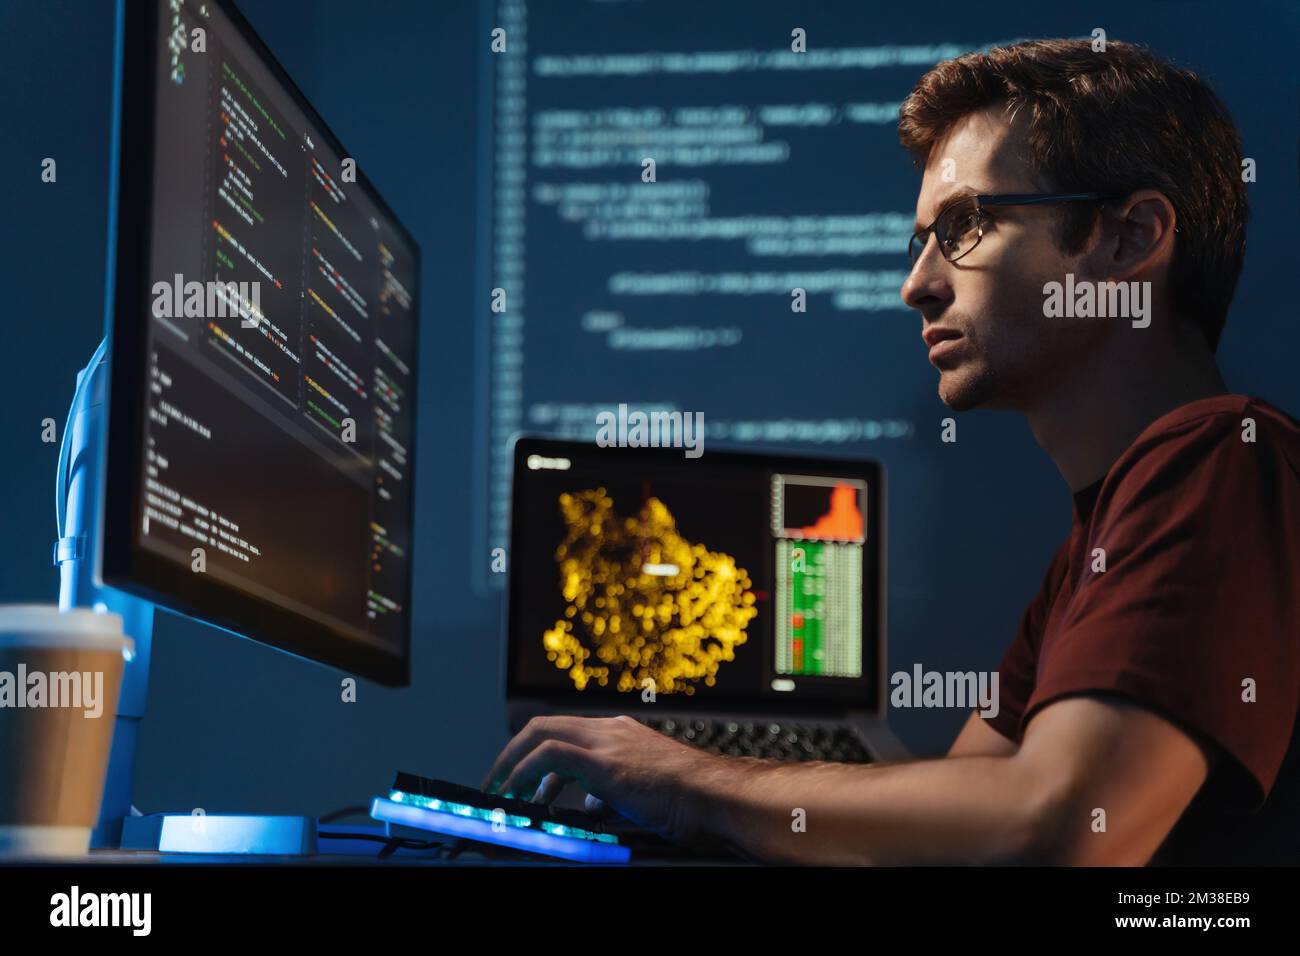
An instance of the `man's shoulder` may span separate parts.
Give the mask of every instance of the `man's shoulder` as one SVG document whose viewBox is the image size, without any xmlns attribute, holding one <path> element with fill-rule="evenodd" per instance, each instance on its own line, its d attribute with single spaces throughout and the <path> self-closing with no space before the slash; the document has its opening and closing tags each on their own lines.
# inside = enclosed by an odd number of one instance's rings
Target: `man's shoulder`
<svg viewBox="0 0 1300 956">
<path fill-rule="evenodd" d="M 1300 423 L 1264 399 L 1239 393 L 1204 398 L 1184 405 L 1153 421 L 1121 456 L 1105 479 L 1102 496 L 1113 503 L 1147 497 L 1155 493 L 1199 490 L 1206 493 L 1225 490 L 1219 478 L 1230 484 L 1281 472 L 1293 488 L 1284 490 L 1300 491 Z"/>
<path fill-rule="evenodd" d="M 1241 394 L 1225 394 L 1197 400 L 1178 407 L 1153 421 L 1139 436 L 1129 451 L 1140 451 L 1155 445 L 1183 441 L 1217 441 L 1229 435 L 1246 444 L 1257 442 L 1262 434 L 1284 445 L 1293 447 L 1300 443 L 1300 424 L 1292 417 L 1263 398 Z"/>
<path fill-rule="evenodd" d="M 1256 396 L 1234 393 L 1208 397 L 1185 404 L 1157 418 L 1140 434 L 1131 451 L 1143 446 L 1199 436 L 1216 439 L 1230 432 L 1248 442 L 1252 423 L 1257 434 L 1262 431 L 1284 442 L 1300 442 L 1300 424 L 1291 416 L 1266 400 Z"/>
</svg>

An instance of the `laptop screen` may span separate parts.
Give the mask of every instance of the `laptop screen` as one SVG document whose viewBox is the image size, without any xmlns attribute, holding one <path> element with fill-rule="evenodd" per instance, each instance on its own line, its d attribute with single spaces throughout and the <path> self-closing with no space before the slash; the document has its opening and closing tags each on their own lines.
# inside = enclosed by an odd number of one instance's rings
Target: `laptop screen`
<svg viewBox="0 0 1300 956">
<path fill-rule="evenodd" d="M 510 551 L 497 553 L 493 569 L 510 573 L 507 631 L 507 696 L 632 710 L 666 704 L 695 708 L 752 706 L 770 710 L 829 708 L 875 710 L 879 702 L 882 550 L 880 467 L 872 462 L 715 451 L 689 458 L 681 449 L 606 447 L 577 442 L 524 438 L 515 443 Z"/>
</svg>

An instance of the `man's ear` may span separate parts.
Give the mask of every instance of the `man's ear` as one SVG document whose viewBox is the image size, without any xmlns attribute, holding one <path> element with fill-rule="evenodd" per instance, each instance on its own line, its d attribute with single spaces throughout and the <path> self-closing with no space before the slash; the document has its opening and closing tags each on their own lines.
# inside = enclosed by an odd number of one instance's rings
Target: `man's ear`
<svg viewBox="0 0 1300 956">
<path fill-rule="evenodd" d="M 1100 239 L 1088 256 L 1090 271 L 1097 275 L 1123 281 L 1154 274 L 1172 258 L 1177 216 L 1173 206 L 1162 192 L 1152 189 L 1141 189 L 1103 208 L 1100 223 Z"/>
</svg>

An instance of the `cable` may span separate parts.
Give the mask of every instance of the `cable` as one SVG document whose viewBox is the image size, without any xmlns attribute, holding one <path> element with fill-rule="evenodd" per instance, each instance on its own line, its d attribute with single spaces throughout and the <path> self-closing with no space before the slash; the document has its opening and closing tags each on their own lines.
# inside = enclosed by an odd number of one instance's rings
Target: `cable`
<svg viewBox="0 0 1300 956">
<path fill-rule="evenodd" d="M 357 832 L 318 832 L 318 839 L 346 839 L 365 840 L 390 844 L 395 844 L 400 848 L 424 850 L 443 847 L 448 845 L 442 841 L 428 841 L 377 834 Z"/>
<path fill-rule="evenodd" d="M 388 859 L 399 849 L 418 851 L 435 851 L 439 853 L 449 848 L 449 844 L 439 841 L 425 841 L 370 833 L 318 832 L 318 839 L 346 839 L 384 843 L 377 855 L 379 859 Z"/>
<path fill-rule="evenodd" d="M 384 847 L 379 852 L 379 858 L 386 859 L 399 849 L 420 850 L 443 850 L 452 845 L 444 841 L 423 840 L 360 832 L 334 832 L 318 831 L 318 839 L 352 839 L 383 843 Z M 329 812 L 318 818 L 318 823 L 325 824 L 344 817 L 355 815 L 369 815 L 369 805 L 352 805 Z"/>
<path fill-rule="evenodd" d="M 361 814 L 368 816 L 369 812 L 369 805 L 354 805 L 341 808 L 321 816 L 318 820 L 319 823 L 329 823 L 346 816 Z"/>
</svg>

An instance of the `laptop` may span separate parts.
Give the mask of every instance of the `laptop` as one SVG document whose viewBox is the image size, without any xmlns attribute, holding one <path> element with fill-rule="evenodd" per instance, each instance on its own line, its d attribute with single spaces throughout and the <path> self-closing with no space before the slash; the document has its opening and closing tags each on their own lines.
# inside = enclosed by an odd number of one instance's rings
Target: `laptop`
<svg viewBox="0 0 1300 956">
<path fill-rule="evenodd" d="M 536 715 L 632 716 L 664 734 L 716 753 L 784 759 L 876 762 L 908 756 L 886 724 L 884 474 L 878 462 L 713 449 L 691 458 L 681 448 L 615 447 L 552 438 L 520 437 L 514 441 L 505 638 L 505 694 L 512 733 Z"/>
</svg>

